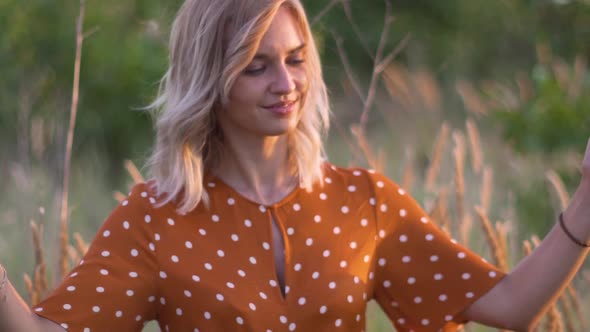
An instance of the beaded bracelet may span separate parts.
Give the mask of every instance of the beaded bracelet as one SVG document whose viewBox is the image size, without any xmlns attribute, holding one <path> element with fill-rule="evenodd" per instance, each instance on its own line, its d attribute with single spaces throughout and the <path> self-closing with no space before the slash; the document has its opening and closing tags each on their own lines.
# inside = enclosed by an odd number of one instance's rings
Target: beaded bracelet
<svg viewBox="0 0 590 332">
<path fill-rule="evenodd" d="M 559 221 L 561 226 L 563 230 L 570 239 L 578 245 L 582 247 L 590 247 L 590 245 L 589 243 L 585 243 L 579 240 L 573 236 L 570 231 L 566 228 L 563 218 L 563 213 L 560 213 L 559 217 Z"/>
<path fill-rule="evenodd" d="M 2 269 L 3 274 L 2 278 L 0 280 L 0 303 L 2 303 L 6 301 L 5 285 L 6 285 L 8 278 L 7 272 L 5 268 L 1 265 L 0 266 L 1 271 Z"/>
</svg>

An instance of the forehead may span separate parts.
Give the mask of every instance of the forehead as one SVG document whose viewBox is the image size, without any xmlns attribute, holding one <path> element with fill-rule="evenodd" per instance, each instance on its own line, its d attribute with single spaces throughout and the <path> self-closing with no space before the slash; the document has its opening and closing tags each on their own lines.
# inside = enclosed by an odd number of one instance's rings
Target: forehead
<svg viewBox="0 0 590 332">
<path fill-rule="evenodd" d="M 284 5 L 279 8 L 269 28 L 263 36 L 258 48 L 258 52 L 267 53 L 281 53 L 296 48 L 305 42 L 300 26 L 299 21 L 295 13 L 289 8 Z"/>
</svg>

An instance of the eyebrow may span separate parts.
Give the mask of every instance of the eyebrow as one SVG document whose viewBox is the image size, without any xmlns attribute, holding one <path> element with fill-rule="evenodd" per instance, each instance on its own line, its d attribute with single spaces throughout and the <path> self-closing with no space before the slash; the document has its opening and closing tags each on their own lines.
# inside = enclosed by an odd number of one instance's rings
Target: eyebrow
<svg viewBox="0 0 590 332">
<path fill-rule="evenodd" d="M 307 46 L 305 43 L 302 44 L 296 47 L 289 51 L 288 52 L 289 55 L 297 52 L 302 50 L 303 49 Z M 270 56 L 266 54 L 262 53 L 257 53 L 254 57 L 254 59 L 266 59 L 270 58 Z"/>
</svg>

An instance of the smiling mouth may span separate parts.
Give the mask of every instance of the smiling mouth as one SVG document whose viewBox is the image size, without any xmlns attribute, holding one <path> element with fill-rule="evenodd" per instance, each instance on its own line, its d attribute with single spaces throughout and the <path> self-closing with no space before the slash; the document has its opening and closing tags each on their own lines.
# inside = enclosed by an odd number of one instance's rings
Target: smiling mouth
<svg viewBox="0 0 590 332">
<path fill-rule="evenodd" d="M 263 106 L 263 108 L 272 112 L 276 114 L 284 115 L 289 114 L 294 111 L 295 107 L 294 107 L 297 102 L 298 102 L 298 98 L 297 100 L 287 102 L 279 103 L 268 106 Z"/>
</svg>

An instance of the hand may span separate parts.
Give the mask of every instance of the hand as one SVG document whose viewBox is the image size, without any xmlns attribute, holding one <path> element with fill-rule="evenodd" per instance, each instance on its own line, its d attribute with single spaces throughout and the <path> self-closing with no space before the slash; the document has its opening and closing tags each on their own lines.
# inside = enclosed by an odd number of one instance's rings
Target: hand
<svg viewBox="0 0 590 332">
<path fill-rule="evenodd" d="M 583 160 L 582 165 L 582 173 L 583 181 L 590 183 L 590 141 L 589 139 Z"/>
</svg>

